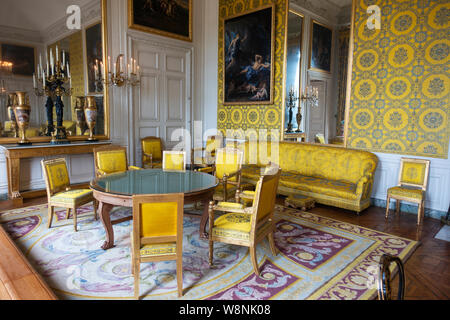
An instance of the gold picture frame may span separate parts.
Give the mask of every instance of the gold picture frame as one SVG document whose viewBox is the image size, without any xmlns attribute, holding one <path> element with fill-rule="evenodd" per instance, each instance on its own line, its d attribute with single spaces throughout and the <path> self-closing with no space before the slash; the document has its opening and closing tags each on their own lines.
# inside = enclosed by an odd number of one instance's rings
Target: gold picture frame
<svg viewBox="0 0 450 320">
<path fill-rule="evenodd" d="M 332 57 L 332 53 L 334 49 L 334 45 L 333 41 L 334 33 L 333 28 L 322 23 L 316 20 L 312 19 L 310 26 L 310 45 L 309 52 L 308 69 L 310 70 L 317 71 L 329 74 L 331 74 L 333 69 Z M 318 26 L 323 28 L 329 30 L 330 34 L 330 44 L 328 52 L 328 63 L 325 63 L 325 65 L 329 65 L 329 70 L 319 67 L 313 66 L 312 62 L 313 58 L 314 40 L 314 26 Z M 319 38 L 323 38 L 323 36 Z"/>
<path fill-rule="evenodd" d="M 193 0 L 187 0 L 188 19 L 188 34 L 182 34 L 174 32 L 175 31 L 164 30 L 155 26 L 145 25 L 136 21 L 135 9 L 136 2 L 144 1 L 140 0 L 128 0 L 128 28 L 167 37 L 185 41 L 192 42 L 192 30 L 193 4 Z M 155 16 L 162 20 L 166 20 L 172 17 L 170 15 L 177 15 L 171 11 L 176 9 L 169 9 L 169 0 L 164 0 L 159 2 L 161 6 L 161 2 L 167 5 L 165 12 L 159 12 L 155 9 L 164 10 L 160 8 L 152 8 L 152 2 L 141 3 L 142 8 L 139 12 L 141 13 L 145 10 L 153 12 Z M 173 16 L 174 20 L 181 20 L 179 19 L 175 19 L 175 16 Z M 186 26 L 181 26 L 180 29 L 182 29 Z M 183 20 L 183 24 L 187 23 Z M 170 26 L 174 25 L 172 22 Z M 181 7 L 178 3 L 177 5 Z M 187 8 L 182 8 L 183 10 Z"/>
<path fill-rule="evenodd" d="M 274 74 L 275 70 L 274 65 L 275 37 L 275 4 L 270 4 L 250 10 L 234 15 L 224 18 L 223 37 L 223 57 L 224 65 L 222 69 L 223 79 L 223 105 L 270 105 L 274 103 Z M 227 53 L 227 43 L 226 39 L 227 31 L 227 22 L 239 18 L 243 19 L 247 16 L 263 11 L 271 8 L 271 19 L 270 26 L 271 30 L 270 33 L 271 37 L 270 42 L 270 77 L 269 81 L 270 87 L 268 91 L 269 95 L 269 99 L 265 100 L 251 101 L 253 100 L 231 101 L 227 100 L 227 61 L 226 57 Z M 255 56 L 255 62 L 256 60 L 256 54 Z"/>
</svg>

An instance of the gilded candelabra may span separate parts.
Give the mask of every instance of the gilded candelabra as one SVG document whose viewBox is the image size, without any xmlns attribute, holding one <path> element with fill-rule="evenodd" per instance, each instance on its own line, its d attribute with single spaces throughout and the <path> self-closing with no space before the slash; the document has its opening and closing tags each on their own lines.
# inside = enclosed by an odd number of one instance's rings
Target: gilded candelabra
<svg viewBox="0 0 450 320">
<path fill-rule="evenodd" d="M 287 106 L 289 109 L 288 113 L 289 119 L 286 131 L 286 133 L 292 133 L 293 131 L 293 122 L 292 124 L 293 116 L 293 108 L 295 108 L 295 104 L 298 99 L 299 99 L 296 95 L 294 88 L 291 85 L 291 87 L 288 94 L 288 99 Z"/>
<path fill-rule="evenodd" d="M 308 103 L 313 107 L 318 107 L 318 88 L 313 87 L 309 87 L 307 86 L 304 92 L 299 98 L 304 104 Z M 301 108 L 301 104 L 299 104 L 298 109 L 297 116 L 296 114 L 296 119 L 298 126 L 298 130 L 297 128 L 296 132 L 301 132 L 300 127 L 302 119 Z"/>
<path fill-rule="evenodd" d="M 64 126 L 63 125 L 63 113 L 64 105 L 62 99 L 63 96 L 70 96 L 74 93 L 71 87 L 71 79 L 69 63 L 66 63 L 65 52 L 62 50 L 62 58 L 60 60 L 58 46 L 56 46 L 55 55 L 55 60 L 53 56 L 53 50 L 50 48 L 50 61 L 47 56 L 46 66 L 46 70 L 43 68 L 41 55 L 37 70 L 37 76 L 33 74 L 33 83 L 35 94 L 38 96 L 47 96 L 46 106 L 48 124 L 46 132 L 46 136 L 52 136 L 51 144 L 66 144 L 71 142 L 67 138 L 67 134 Z M 55 106 L 57 118 L 56 131 L 55 131 L 53 119 L 53 106 Z M 69 89 L 65 88 L 65 83 L 69 83 Z M 37 85 L 42 84 L 42 89 Z"/>
<path fill-rule="evenodd" d="M 137 64 L 136 59 L 131 58 L 129 63 L 127 64 L 124 63 L 124 54 L 119 54 L 117 58 L 115 64 L 111 65 L 110 57 L 108 57 L 108 70 L 112 70 L 114 71 L 109 71 L 107 76 L 103 80 L 105 85 L 121 87 L 125 85 L 134 86 L 138 86 L 140 83 L 140 68 Z M 100 67 L 103 75 L 106 75 L 103 64 L 102 63 Z"/>
</svg>

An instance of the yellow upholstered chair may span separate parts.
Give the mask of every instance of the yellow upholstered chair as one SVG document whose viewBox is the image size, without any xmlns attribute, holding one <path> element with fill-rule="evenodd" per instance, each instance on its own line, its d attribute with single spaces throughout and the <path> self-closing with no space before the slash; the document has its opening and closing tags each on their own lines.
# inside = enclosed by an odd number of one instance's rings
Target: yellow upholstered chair
<svg viewBox="0 0 450 320">
<path fill-rule="evenodd" d="M 162 156 L 164 147 L 161 138 L 157 137 L 153 137 L 149 136 L 151 137 L 146 137 L 141 139 L 142 158 L 142 164 L 143 168 L 162 168 Z"/>
<path fill-rule="evenodd" d="M 252 190 L 242 190 L 244 191 L 237 190 L 236 193 L 236 201 L 237 203 L 241 202 L 246 206 L 250 205 L 252 204 L 255 197 L 256 191 Z M 270 162 L 269 162 L 265 168 L 263 173 L 261 174 L 264 175 L 272 175 L 277 173 L 280 168 L 277 164 Z"/>
<path fill-rule="evenodd" d="M 425 195 L 427 187 L 429 171 L 430 161 L 428 160 L 408 158 L 401 158 L 400 170 L 397 187 L 388 188 L 387 196 L 386 219 L 388 218 L 390 201 L 392 199 L 396 199 L 396 212 L 399 213 L 400 209 L 400 202 L 403 201 L 418 203 L 418 219 L 417 224 L 420 225 L 424 215 Z"/>
<path fill-rule="evenodd" d="M 163 170 L 168 170 L 185 171 L 186 169 L 186 152 L 182 151 L 164 151 L 163 154 Z"/>
<path fill-rule="evenodd" d="M 139 283 L 140 263 L 174 260 L 176 261 L 178 296 L 181 297 L 183 293 L 182 262 L 183 217 L 184 195 L 182 192 L 177 194 L 155 195 L 145 195 L 133 196 L 133 230 L 131 234 L 132 258 L 132 270 L 134 277 L 134 288 L 135 298 L 139 300 Z"/>
<path fill-rule="evenodd" d="M 93 152 L 94 154 L 95 173 L 96 177 L 98 177 L 109 174 L 113 173 L 124 172 L 128 170 L 138 170 L 142 168 L 132 166 L 128 166 L 128 163 L 126 149 L 125 147 L 115 146 L 105 146 L 103 147 L 94 148 Z"/>
<path fill-rule="evenodd" d="M 235 197 L 236 191 L 241 189 L 241 174 L 243 158 L 243 151 L 233 148 L 221 148 L 216 151 L 215 165 L 212 167 L 201 168 L 197 170 L 200 172 L 209 172 L 215 175 L 219 179 L 219 184 L 216 188 L 213 196 L 213 200 L 218 201 L 227 201 L 230 199 Z"/>
<path fill-rule="evenodd" d="M 51 226 L 55 207 L 61 207 L 67 209 L 66 219 L 68 219 L 72 209 L 74 221 L 74 230 L 77 231 L 77 208 L 90 202 L 93 202 L 94 206 L 94 216 L 97 221 L 97 202 L 93 197 L 93 192 L 89 189 L 71 189 L 69 176 L 65 158 L 57 158 L 59 159 L 46 160 L 42 160 L 41 164 L 44 175 L 46 186 L 48 201 L 48 221 L 47 225 L 49 229 Z"/>
<path fill-rule="evenodd" d="M 275 245 L 273 233 L 275 225 L 273 219 L 274 210 L 277 191 L 281 171 L 279 168 L 275 174 L 261 176 L 257 184 L 252 207 L 244 208 L 243 204 L 227 202 L 220 202 L 216 205 L 211 201 L 209 208 L 209 264 L 213 265 L 213 250 L 215 241 L 249 247 L 253 268 L 256 275 L 260 276 L 256 254 L 256 245 L 266 237 L 268 237 L 271 250 L 273 255 L 277 255 L 277 250 Z M 214 211 L 226 212 L 214 221 Z"/>
<path fill-rule="evenodd" d="M 217 149 L 222 148 L 223 144 L 223 137 L 220 135 L 213 135 L 207 137 L 206 146 L 201 148 L 193 148 L 191 151 L 191 158 L 192 164 L 198 167 L 206 167 L 214 165 L 215 157 Z"/>
</svg>

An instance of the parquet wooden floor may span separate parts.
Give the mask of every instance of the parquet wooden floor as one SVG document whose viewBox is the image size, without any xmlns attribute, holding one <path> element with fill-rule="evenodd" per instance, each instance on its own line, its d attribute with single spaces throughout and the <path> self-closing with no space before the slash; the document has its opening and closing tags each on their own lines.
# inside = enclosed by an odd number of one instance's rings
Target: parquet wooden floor
<svg viewBox="0 0 450 320">
<path fill-rule="evenodd" d="M 417 227 L 416 222 L 417 216 L 413 214 L 401 213 L 397 216 L 392 210 L 388 220 L 384 218 L 385 212 L 385 208 L 373 207 L 369 208 L 357 216 L 354 212 L 342 209 L 326 206 L 318 205 L 314 208 L 310 212 L 342 221 L 376 230 L 411 239 L 420 241 L 421 244 L 405 264 L 406 282 L 406 288 L 405 299 L 426 300 L 446 300 L 450 299 L 450 242 L 433 238 L 440 230 L 442 226 L 441 222 L 437 220 L 429 218 L 425 218 L 422 226 Z M 23 206 L 27 206 L 45 203 L 47 198 L 41 198 L 25 201 Z M 15 209 L 8 201 L 0 202 L 0 210 Z M 392 280 L 395 288 L 397 281 L 397 276 Z M 282 205 L 284 200 L 280 197 L 277 202 Z"/>
</svg>

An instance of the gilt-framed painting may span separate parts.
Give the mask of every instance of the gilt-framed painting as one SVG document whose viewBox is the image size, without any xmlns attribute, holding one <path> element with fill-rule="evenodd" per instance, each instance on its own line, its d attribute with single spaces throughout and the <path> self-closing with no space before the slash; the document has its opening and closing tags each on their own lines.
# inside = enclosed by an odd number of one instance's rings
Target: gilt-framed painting
<svg viewBox="0 0 450 320">
<path fill-rule="evenodd" d="M 312 70 L 320 71 L 328 73 L 331 73 L 332 62 L 331 64 L 333 46 L 332 43 L 333 33 L 333 29 L 315 20 L 311 20 L 311 24 L 310 47 L 310 55 L 309 68 Z"/>
<path fill-rule="evenodd" d="M 35 48 L 33 47 L 13 44 L 1 43 L 0 46 L 0 60 L 5 61 L 11 62 L 13 64 L 12 69 L 12 75 L 31 77 L 35 71 Z"/>
<path fill-rule="evenodd" d="M 237 15 L 226 18 L 224 22 L 224 27 L 223 44 L 224 48 L 223 85 L 223 105 L 255 104 L 273 104 L 274 45 L 275 27 L 275 5 L 271 4 Z"/>
<path fill-rule="evenodd" d="M 128 0 L 128 24 L 129 28 L 186 41 L 192 41 L 192 0 Z"/>
<path fill-rule="evenodd" d="M 98 22 L 93 25 L 88 27 L 85 29 L 86 53 L 86 62 L 87 74 L 88 94 L 90 95 L 102 93 L 104 89 L 102 81 L 98 81 L 102 69 L 100 63 L 103 62 L 102 30 L 102 23 Z M 97 71 L 97 82 L 95 76 Z M 105 75 L 101 75 L 101 77 L 105 78 Z"/>
</svg>

